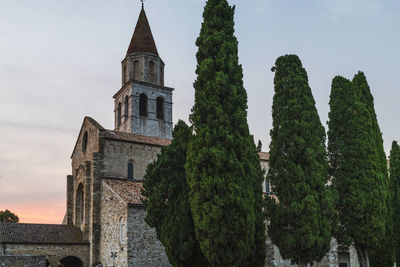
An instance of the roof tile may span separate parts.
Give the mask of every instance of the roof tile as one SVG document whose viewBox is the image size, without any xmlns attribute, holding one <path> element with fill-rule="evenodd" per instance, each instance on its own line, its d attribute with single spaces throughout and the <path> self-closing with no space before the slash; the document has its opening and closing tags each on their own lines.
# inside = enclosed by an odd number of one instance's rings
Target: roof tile
<svg viewBox="0 0 400 267">
<path fill-rule="evenodd" d="M 128 180 L 110 179 L 104 179 L 103 181 L 122 199 L 125 203 L 130 204 L 141 205 L 143 204 L 141 200 L 141 191 L 143 188 L 142 182 L 132 181 Z"/>
<path fill-rule="evenodd" d="M 14 223 L 10 223 L 0 222 L 0 243 L 13 243 L 36 244 L 79 244 L 86 243 L 83 239 L 82 233 L 79 228 L 69 225 L 36 224 Z"/>
</svg>

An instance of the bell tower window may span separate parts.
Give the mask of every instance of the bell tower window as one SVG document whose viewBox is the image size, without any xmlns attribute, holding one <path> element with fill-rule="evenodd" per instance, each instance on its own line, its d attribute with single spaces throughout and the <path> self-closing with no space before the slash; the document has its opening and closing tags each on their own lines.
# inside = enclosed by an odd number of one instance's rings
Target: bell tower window
<svg viewBox="0 0 400 267">
<path fill-rule="evenodd" d="M 127 81 L 127 67 L 125 64 L 123 67 L 123 83 L 124 85 Z"/>
<path fill-rule="evenodd" d="M 139 80 L 139 61 L 137 60 L 135 61 L 134 62 L 134 77 L 132 77 L 136 80 Z"/>
<path fill-rule="evenodd" d="M 124 116 L 127 117 L 128 117 L 129 109 L 129 100 L 128 96 L 125 97 L 124 108 Z"/>
<path fill-rule="evenodd" d="M 158 97 L 157 100 L 157 118 L 163 120 L 164 118 L 164 98 L 160 97 Z"/>
<path fill-rule="evenodd" d="M 153 61 L 150 61 L 149 64 L 149 74 L 150 82 L 156 82 L 155 67 L 155 65 Z"/>
<path fill-rule="evenodd" d="M 148 112 L 148 98 L 146 94 L 141 94 L 139 98 L 139 115 L 142 116 L 146 117 Z"/>
<path fill-rule="evenodd" d="M 121 103 L 118 104 L 117 113 L 117 125 L 120 126 L 121 124 Z"/>
</svg>

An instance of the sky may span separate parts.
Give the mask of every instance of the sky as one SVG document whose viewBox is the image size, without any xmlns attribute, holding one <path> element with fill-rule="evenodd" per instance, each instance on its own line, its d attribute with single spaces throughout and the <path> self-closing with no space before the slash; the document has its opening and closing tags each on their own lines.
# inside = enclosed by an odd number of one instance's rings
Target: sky
<svg viewBox="0 0 400 267">
<path fill-rule="evenodd" d="M 0 0 L 0 210 L 8 209 L 19 215 L 21 222 L 40 223 L 61 223 L 65 212 L 66 176 L 72 172 L 70 157 L 84 117 L 91 116 L 105 128 L 113 129 L 113 96 L 121 87 L 121 65 L 134 30 L 141 6 L 138 0 Z M 239 44 L 239 59 L 244 71 L 244 82 L 248 95 L 248 120 L 251 133 L 263 143 L 263 150 L 267 151 L 270 140 L 269 134 L 272 124 L 271 109 L 274 90 L 272 68 L 277 57 L 287 54 L 298 54 L 306 70 L 321 120 L 325 127 L 328 119 L 330 86 L 334 76 L 341 75 L 351 79 L 359 70 L 365 73 L 375 99 L 375 108 L 383 136 L 386 153 L 390 152 L 391 141 L 400 139 L 400 126 L 398 122 L 400 89 L 398 81 L 400 56 L 400 0 L 230 0 L 229 4 L 236 5 L 235 28 Z M 174 122 L 181 118 L 187 122 L 193 104 L 196 61 L 195 55 L 197 50 L 195 43 L 200 31 L 205 0 L 146 0 L 145 7 L 160 56 L 166 64 L 165 85 L 174 88 Z"/>
</svg>

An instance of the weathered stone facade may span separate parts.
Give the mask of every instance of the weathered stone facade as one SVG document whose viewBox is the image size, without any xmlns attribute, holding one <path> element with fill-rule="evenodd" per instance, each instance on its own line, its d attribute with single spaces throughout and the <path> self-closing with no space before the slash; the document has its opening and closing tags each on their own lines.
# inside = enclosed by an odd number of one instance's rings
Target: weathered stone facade
<svg viewBox="0 0 400 267">
<path fill-rule="evenodd" d="M 112 265 L 117 266 L 127 266 L 127 262 L 128 256 L 126 231 L 127 219 L 127 205 L 112 189 L 103 182 L 102 185 L 103 190 L 102 205 L 101 228 L 101 252 L 100 257 L 104 267 Z M 111 258 L 111 253 L 116 253 L 116 258 Z"/>
<path fill-rule="evenodd" d="M 128 163 L 132 163 L 134 168 L 133 169 L 133 178 L 136 180 L 142 180 L 146 170 L 148 164 L 154 160 L 160 152 L 161 148 L 158 146 L 135 143 L 123 142 L 116 140 L 105 140 L 104 167 L 104 177 L 110 178 L 127 179 L 128 175 Z"/>
<path fill-rule="evenodd" d="M 46 267 L 46 258 L 43 256 L 0 256 L 0 266 L 3 267 Z"/>
<path fill-rule="evenodd" d="M 39 255 L 45 258 L 49 262 L 51 266 L 58 266 L 58 263 L 64 259 L 72 256 L 78 258 L 81 262 L 83 267 L 89 267 L 89 246 L 85 244 L 70 244 L 72 245 L 64 244 L 66 245 L 58 244 L 5 244 L 5 255 L 19 256 L 34 255 Z M 23 265 L 15 265 L 18 266 L 25 266 Z"/>
<path fill-rule="evenodd" d="M 154 229 L 150 228 L 145 222 L 146 213 L 143 206 L 130 205 L 128 209 L 128 266 L 158 266 L 162 267 L 167 266 L 171 266 L 165 253 L 165 249 L 157 238 Z"/>
</svg>

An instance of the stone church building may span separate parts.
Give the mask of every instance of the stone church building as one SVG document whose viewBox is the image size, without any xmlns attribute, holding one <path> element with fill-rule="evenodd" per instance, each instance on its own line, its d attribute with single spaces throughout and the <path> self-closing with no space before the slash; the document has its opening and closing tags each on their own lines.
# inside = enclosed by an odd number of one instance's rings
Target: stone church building
<svg viewBox="0 0 400 267">
<path fill-rule="evenodd" d="M 142 187 L 142 181 L 147 165 L 156 158 L 162 147 L 170 143 L 173 129 L 172 106 L 172 94 L 174 89 L 164 85 L 164 63 L 158 53 L 143 6 L 125 58 L 122 62 L 122 86 L 113 96 L 115 104 L 114 112 L 115 116 L 114 130 L 107 130 L 92 118 L 85 117 L 71 157 L 72 161 L 72 172 L 67 178 L 66 214 L 62 225 L 18 224 L 0 223 L 0 266 L 62 266 L 66 267 L 113 266 L 170 266 L 162 244 L 157 239 L 154 231 L 145 222 L 145 209 L 141 201 L 140 194 Z M 356 266 L 354 254 L 339 250 L 334 240 L 331 251 L 323 261 L 313 266 L 336 266 L 341 267 Z M 279 251 L 268 239 L 267 243 L 268 249 L 266 266 L 291 266 L 289 262 L 282 260 L 279 255 Z M 260 158 L 263 168 L 268 169 L 268 153 L 262 152 Z M 269 193 L 269 185 L 267 180 L 263 185 L 265 193 Z"/>
</svg>

